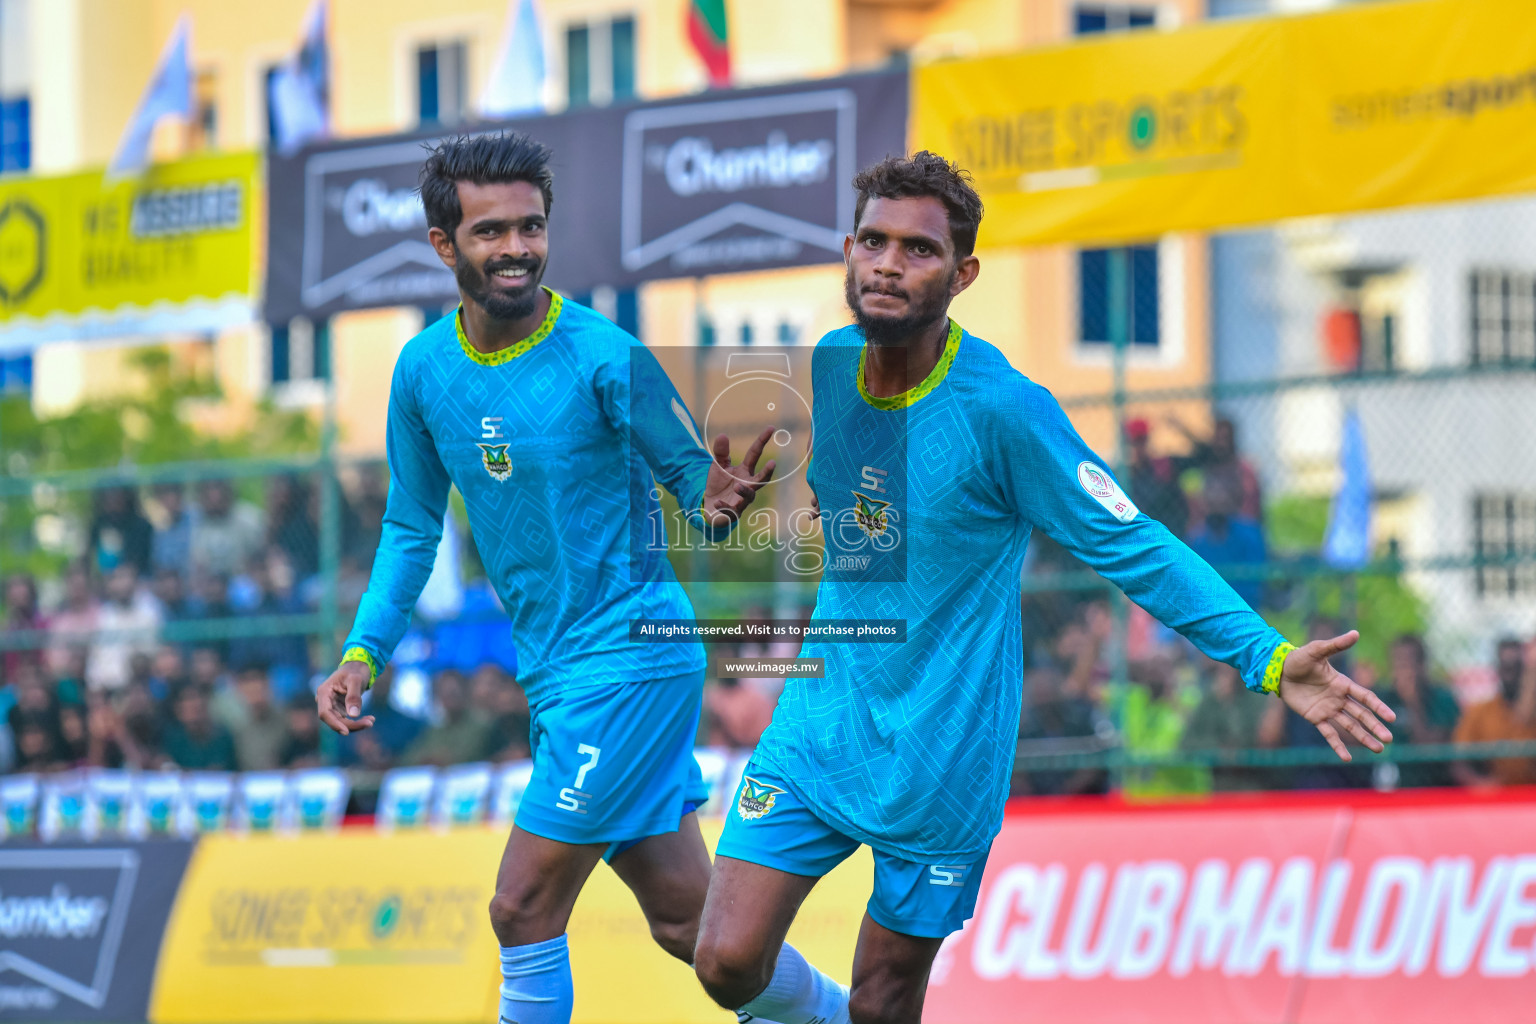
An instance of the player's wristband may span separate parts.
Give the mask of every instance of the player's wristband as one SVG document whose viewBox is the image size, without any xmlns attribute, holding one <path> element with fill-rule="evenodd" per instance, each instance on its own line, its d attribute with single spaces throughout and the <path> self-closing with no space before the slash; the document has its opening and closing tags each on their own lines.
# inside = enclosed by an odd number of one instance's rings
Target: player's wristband
<svg viewBox="0 0 1536 1024">
<path fill-rule="evenodd" d="M 1261 686 L 1262 692 L 1278 695 L 1280 680 L 1287 655 L 1296 649 L 1294 645 L 1288 642 L 1282 642 L 1272 654 L 1266 668 Z"/>
<path fill-rule="evenodd" d="M 368 682 L 364 690 L 370 689 L 378 675 L 378 669 L 371 655 L 363 648 L 354 646 L 346 651 L 343 655 L 340 663 L 344 665 L 349 662 L 358 662 L 367 666 L 370 672 Z"/>
</svg>

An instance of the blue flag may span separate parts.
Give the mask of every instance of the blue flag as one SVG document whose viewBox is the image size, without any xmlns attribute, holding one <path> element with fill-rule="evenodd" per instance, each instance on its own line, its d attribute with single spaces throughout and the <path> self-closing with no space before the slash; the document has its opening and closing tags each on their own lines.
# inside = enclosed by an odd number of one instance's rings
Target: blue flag
<svg viewBox="0 0 1536 1024">
<path fill-rule="evenodd" d="M 1325 563 L 1338 568 L 1357 568 L 1366 564 L 1370 556 L 1371 488 L 1365 439 L 1358 411 L 1350 407 L 1344 418 L 1339 456 L 1339 462 L 1342 481 L 1333 499 L 1322 554 Z"/>
<path fill-rule="evenodd" d="M 189 59 L 190 37 L 190 16 L 183 14 L 163 52 L 154 74 L 125 130 L 108 170 L 108 177 L 112 178 L 141 173 L 148 164 L 151 140 L 156 124 L 165 116 L 191 117 L 192 111 L 192 79 Z"/>
<path fill-rule="evenodd" d="M 510 0 L 516 12 L 509 8 L 507 31 L 504 35 L 498 58 L 480 102 L 480 113 L 487 118 L 503 118 L 531 112 L 541 112 L 545 109 L 543 90 L 546 69 L 542 32 L 534 0 Z"/>
<path fill-rule="evenodd" d="M 281 152 L 290 153 L 311 140 L 328 137 L 330 133 L 329 108 L 329 63 L 327 33 L 326 0 L 317 0 L 310 10 L 299 50 L 274 71 L 270 79 L 268 100 L 272 118 L 275 144 Z"/>
</svg>

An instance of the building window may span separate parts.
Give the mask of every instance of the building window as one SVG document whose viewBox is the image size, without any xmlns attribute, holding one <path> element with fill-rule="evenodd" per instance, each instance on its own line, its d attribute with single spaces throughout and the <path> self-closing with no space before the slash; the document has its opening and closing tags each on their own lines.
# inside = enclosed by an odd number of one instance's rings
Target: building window
<svg viewBox="0 0 1536 1024">
<path fill-rule="evenodd" d="M 1159 343 L 1159 290 L 1157 246 L 1134 246 L 1123 250 L 1128 254 L 1127 311 L 1128 340 L 1133 344 L 1155 346 Z M 1110 248 L 1079 252 L 1079 278 L 1080 339 L 1086 343 L 1109 342 L 1110 305 L 1109 281 Z M 1074 8 L 1074 34 L 1079 36 L 1100 34 L 1154 27 L 1157 13 L 1155 6 L 1114 4 L 1077 4 Z"/>
<path fill-rule="evenodd" d="M 34 59 L 28 48 L 29 4 L 23 0 L 0 0 L 0 173 L 29 170 L 31 165 L 30 96 L 32 82 L 31 69 Z"/>
<path fill-rule="evenodd" d="M 29 353 L 12 357 L 0 358 L 0 395 L 27 395 L 31 393 L 33 364 L 32 355 Z"/>
<path fill-rule="evenodd" d="M 30 97 L 22 96 L 0 100 L 0 172 L 23 171 L 30 169 Z"/>
<path fill-rule="evenodd" d="M 272 385 L 277 385 L 306 380 L 329 380 L 331 372 L 331 336 L 329 319 L 314 323 L 303 317 L 295 319 L 286 325 L 276 325 L 271 328 L 271 343 L 270 364 Z"/>
<path fill-rule="evenodd" d="M 450 41 L 420 47 L 417 52 L 418 87 L 418 120 L 422 126 L 455 125 L 464 119 L 465 105 L 466 45 L 461 41 Z"/>
<path fill-rule="evenodd" d="M 1111 4 L 1077 4 L 1074 9 L 1074 34 L 1087 35 L 1155 27 L 1157 19 L 1156 6 Z"/>
<path fill-rule="evenodd" d="M 290 362 L 291 344 L 291 328 L 287 325 L 274 325 L 271 329 L 271 341 L 269 366 L 272 385 L 284 384 L 292 379 Z"/>
<path fill-rule="evenodd" d="M 1383 373 L 1399 370 L 1404 362 L 1400 342 L 1401 327 L 1410 277 L 1406 270 L 1380 266 L 1345 268 L 1335 272 L 1337 303 L 1326 310 L 1321 322 L 1323 352 L 1327 364 L 1337 371 Z"/>
<path fill-rule="evenodd" d="M 636 25 L 632 17 L 568 24 L 565 35 L 567 105 L 572 108 L 630 100 L 636 96 Z"/>
<path fill-rule="evenodd" d="M 194 72 L 192 104 L 193 111 L 188 128 L 188 148 L 192 151 L 211 150 L 217 147 L 217 73 L 210 68 Z"/>
<path fill-rule="evenodd" d="M 1497 365 L 1536 362 L 1536 274 L 1490 269 L 1473 270 L 1470 279 L 1471 328 L 1470 359 L 1473 365 Z"/>
<path fill-rule="evenodd" d="M 587 106 L 592 102 L 591 77 L 591 30 L 585 25 L 568 27 L 566 34 L 566 61 L 568 106 L 573 108 Z"/>
<path fill-rule="evenodd" d="M 265 99 L 266 115 L 266 139 L 270 147 L 275 146 L 277 139 L 277 129 L 272 100 L 274 79 L 280 69 L 280 65 L 274 65 L 267 68 L 263 75 L 263 90 L 262 94 Z"/>
<path fill-rule="evenodd" d="M 423 329 L 450 314 L 456 313 L 458 305 L 457 301 L 438 305 L 418 307 L 422 314 L 422 325 Z"/>
<path fill-rule="evenodd" d="M 616 103 L 633 99 L 636 94 L 636 72 L 635 23 L 633 18 L 615 18 L 611 24 L 611 38 L 612 98 Z"/>
<path fill-rule="evenodd" d="M 635 289 L 617 289 L 607 286 L 598 286 L 591 292 L 570 296 L 579 304 L 587 306 L 607 318 L 627 333 L 639 337 L 639 313 L 638 294 Z"/>
<path fill-rule="evenodd" d="M 1483 494 L 1474 497 L 1474 550 L 1477 567 L 1476 589 L 1479 596 L 1510 597 L 1536 594 L 1536 494 Z"/>
<path fill-rule="evenodd" d="M 1144 245 L 1118 249 L 1091 249 L 1078 252 L 1079 281 L 1080 340 L 1085 343 L 1109 343 L 1110 337 L 1111 312 L 1110 275 L 1111 254 L 1118 252 L 1126 254 L 1127 281 L 1124 312 L 1129 344 L 1156 347 L 1160 341 L 1160 305 L 1157 245 Z"/>
</svg>

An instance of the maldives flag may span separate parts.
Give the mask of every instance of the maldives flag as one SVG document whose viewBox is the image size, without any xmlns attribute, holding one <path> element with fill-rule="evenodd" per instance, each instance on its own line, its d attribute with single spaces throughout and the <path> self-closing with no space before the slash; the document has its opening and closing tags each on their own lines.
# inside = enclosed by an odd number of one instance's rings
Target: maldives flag
<svg viewBox="0 0 1536 1024">
<path fill-rule="evenodd" d="M 722 87 L 730 85 L 730 58 L 728 46 L 728 32 L 725 0 L 689 0 L 687 12 L 687 27 L 690 40 L 707 69 L 712 87 Z"/>
</svg>

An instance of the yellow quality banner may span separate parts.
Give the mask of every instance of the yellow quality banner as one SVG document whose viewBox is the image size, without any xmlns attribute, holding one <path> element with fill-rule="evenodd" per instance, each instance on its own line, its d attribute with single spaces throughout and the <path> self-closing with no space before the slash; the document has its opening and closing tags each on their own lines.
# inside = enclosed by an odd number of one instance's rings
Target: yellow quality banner
<svg viewBox="0 0 1536 1024">
<path fill-rule="evenodd" d="M 1141 32 L 1007 56 L 936 63 L 913 72 L 912 146 L 940 152 L 972 171 L 987 209 L 981 236 L 986 245 L 1117 241 L 1152 237 L 1168 231 L 1212 229 L 1300 216 L 1368 210 L 1536 190 L 1536 24 L 1526 0 L 1422 0 L 1404 3 L 1378 3 L 1309 15 L 1205 24 L 1169 33 Z"/>
<path fill-rule="evenodd" d="M 363 829 L 297 837 L 212 835 L 200 839 L 176 901 L 161 950 L 149 1017 L 156 1024 L 452 1024 L 493 1021 L 497 1018 L 499 961 L 487 909 L 506 836 L 498 829 L 477 828 L 380 834 Z M 575 1024 L 730 1024 L 735 1018 L 707 998 L 690 969 L 655 946 L 634 896 L 607 866 L 597 867 L 577 903 L 568 931 L 575 988 Z M 789 941 L 844 984 L 850 979 L 853 948 L 872 884 L 872 859 L 862 849 L 819 883 L 799 913 Z M 702 822 L 707 845 L 715 846 L 721 823 Z"/>
<path fill-rule="evenodd" d="M 202 157 L 154 166 L 142 176 L 108 183 L 100 171 L 50 178 L 22 178 L 0 182 L 0 349 L 22 348 L 45 341 L 177 331 L 214 330 L 251 319 L 255 256 L 259 163 L 255 152 Z"/>
</svg>

